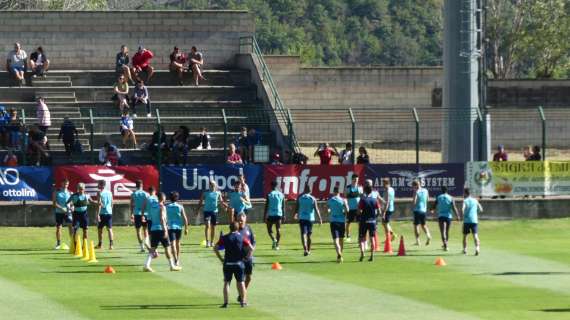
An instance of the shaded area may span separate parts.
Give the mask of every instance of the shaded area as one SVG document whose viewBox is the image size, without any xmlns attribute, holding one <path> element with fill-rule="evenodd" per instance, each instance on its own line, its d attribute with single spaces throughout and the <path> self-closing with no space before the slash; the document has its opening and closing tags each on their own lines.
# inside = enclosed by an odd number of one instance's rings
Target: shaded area
<svg viewBox="0 0 570 320">
<path fill-rule="evenodd" d="M 550 309 L 542 309 L 537 311 L 547 312 L 558 313 L 570 312 L 570 308 L 554 308 Z"/>
<path fill-rule="evenodd" d="M 546 271 L 542 272 L 526 272 L 523 271 L 519 272 L 512 272 L 492 273 L 484 273 L 479 275 L 484 275 L 505 276 L 509 276 L 528 275 L 535 275 L 539 276 L 548 275 L 570 275 L 570 272 L 550 272 Z"/>
</svg>

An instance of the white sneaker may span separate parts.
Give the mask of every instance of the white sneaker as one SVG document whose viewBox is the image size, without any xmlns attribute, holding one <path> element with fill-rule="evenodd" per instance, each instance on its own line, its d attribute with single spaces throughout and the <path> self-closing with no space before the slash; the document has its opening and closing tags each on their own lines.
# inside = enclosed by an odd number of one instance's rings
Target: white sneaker
<svg viewBox="0 0 570 320">
<path fill-rule="evenodd" d="M 144 266 L 143 268 L 143 272 L 149 272 L 151 273 L 155 271 L 150 267 L 148 267 Z"/>
<path fill-rule="evenodd" d="M 60 250 L 61 249 L 61 245 L 56 245 L 54 249 L 55 250 Z"/>
<path fill-rule="evenodd" d="M 151 113 L 147 113 L 147 118 L 151 118 Z"/>
<path fill-rule="evenodd" d="M 170 270 L 171 271 L 181 271 L 182 269 L 182 267 L 178 266 L 174 265 L 176 266 L 171 267 Z"/>
</svg>

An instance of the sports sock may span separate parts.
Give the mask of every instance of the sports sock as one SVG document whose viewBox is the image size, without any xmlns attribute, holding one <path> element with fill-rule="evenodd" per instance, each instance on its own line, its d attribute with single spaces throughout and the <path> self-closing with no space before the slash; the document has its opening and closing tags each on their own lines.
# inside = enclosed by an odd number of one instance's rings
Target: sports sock
<svg viewBox="0 0 570 320">
<path fill-rule="evenodd" d="M 59 240 L 58 241 L 57 239 L 56 244 L 58 247 L 61 243 L 61 241 Z"/>
<path fill-rule="evenodd" d="M 146 259 L 145 263 L 145 267 L 148 268 L 150 268 L 150 265 L 152 260 L 152 256 L 149 252 L 149 254 Z"/>
<path fill-rule="evenodd" d="M 169 261 L 170 263 L 170 267 L 173 268 L 176 266 L 175 261 L 174 257 L 173 259 L 172 257 Z"/>
</svg>

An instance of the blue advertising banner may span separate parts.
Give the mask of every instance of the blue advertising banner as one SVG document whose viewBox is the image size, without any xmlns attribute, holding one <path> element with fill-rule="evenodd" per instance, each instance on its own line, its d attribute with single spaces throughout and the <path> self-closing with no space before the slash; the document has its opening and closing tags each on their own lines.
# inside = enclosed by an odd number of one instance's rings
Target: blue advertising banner
<svg viewBox="0 0 570 320">
<path fill-rule="evenodd" d="M 427 188 L 431 196 L 435 196 L 441 192 L 441 187 L 446 186 L 450 195 L 455 196 L 462 196 L 465 182 L 464 173 L 464 164 L 458 163 L 453 164 L 396 164 L 368 165 L 366 171 L 366 179 L 372 179 L 375 187 L 381 189 L 382 185 L 382 178 L 390 178 L 391 186 L 395 189 L 396 197 L 412 197 L 413 193 L 412 186 L 412 181 L 419 180 L 423 187 Z"/>
<path fill-rule="evenodd" d="M 44 201 L 51 200 L 52 196 L 53 175 L 51 167 L 22 167 L 0 167 L 0 201 Z"/>
<path fill-rule="evenodd" d="M 212 180 L 216 182 L 220 191 L 227 192 L 231 190 L 233 185 L 238 179 L 238 175 L 243 174 L 250 189 L 250 198 L 263 198 L 263 165 L 244 165 L 246 166 L 223 164 L 225 165 L 195 165 L 183 167 L 179 167 L 163 166 L 160 177 L 163 189 L 165 193 L 176 191 L 180 193 L 180 198 L 186 200 L 199 199 L 203 191 L 207 190 L 209 181 Z"/>
</svg>

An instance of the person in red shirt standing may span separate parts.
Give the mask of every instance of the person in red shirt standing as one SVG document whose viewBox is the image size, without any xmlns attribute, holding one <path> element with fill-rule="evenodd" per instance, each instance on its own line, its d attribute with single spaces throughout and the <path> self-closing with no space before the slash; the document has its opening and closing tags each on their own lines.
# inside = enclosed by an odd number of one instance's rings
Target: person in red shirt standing
<svg viewBox="0 0 570 320">
<path fill-rule="evenodd" d="M 498 145 L 498 152 L 494 154 L 493 159 L 493 161 L 497 162 L 502 161 L 508 161 L 508 154 L 506 153 L 503 145 Z"/>
<path fill-rule="evenodd" d="M 328 165 L 332 164 L 332 159 L 333 155 L 338 157 L 338 153 L 336 149 L 335 148 L 331 148 L 328 143 L 324 143 L 319 146 L 319 148 L 315 151 L 314 156 L 320 158 L 320 164 L 323 165 Z"/>
<path fill-rule="evenodd" d="M 147 75 L 147 79 L 143 81 L 148 84 L 151 78 L 154 73 L 154 68 L 149 64 L 154 55 L 151 51 L 146 49 L 142 46 L 139 46 L 137 53 L 133 56 L 132 61 L 132 75 L 139 81 L 143 80 L 140 77 L 140 73 L 144 71 Z"/>
</svg>

